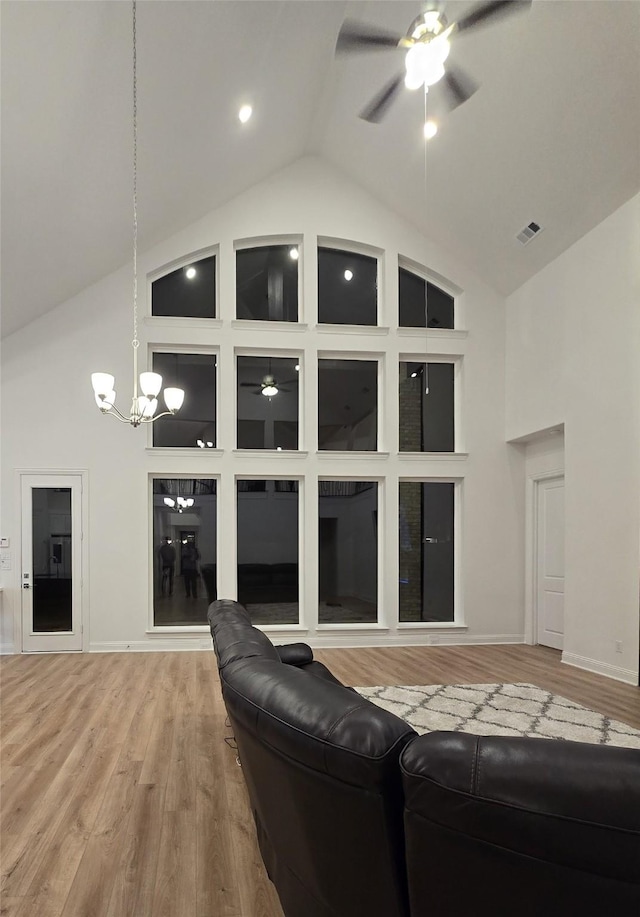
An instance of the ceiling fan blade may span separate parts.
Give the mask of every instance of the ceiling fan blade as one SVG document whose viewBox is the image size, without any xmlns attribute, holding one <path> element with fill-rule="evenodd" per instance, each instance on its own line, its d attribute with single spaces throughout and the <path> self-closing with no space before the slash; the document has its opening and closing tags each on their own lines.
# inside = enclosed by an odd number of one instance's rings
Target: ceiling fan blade
<svg viewBox="0 0 640 917">
<path fill-rule="evenodd" d="M 336 53 L 342 53 L 356 51 L 382 50 L 386 48 L 398 47 L 404 36 L 398 36 L 385 30 L 351 20 L 346 20 L 339 33 L 335 49 Z"/>
<path fill-rule="evenodd" d="M 379 123 L 386 114 L 402 85 L 404 81 L 404 74 L 400 73 L 387 83 L 379 93 L 374 97 L 366 108 L 359 115 L 360 118 L 371 123 Z"/>
<path fill-rule="evenodd" d="M 450 112 L 468 100 L 479 89 L 479 84 L 465 72 L 457 67 L 449 67 L 441 82 L 446 97 L 447 106 Z"/>
<path fill-rule="evenodd" d="M 531 0 L 491 0 L 491 2 L 483 3 L 476 6 L 466 15 L 461 18 L 456 24 L 456 29 L 461 32 L 484 25 L 496 20 L 502 16 L 513 13 L 526 11 L 531 5 Z"/>
<path fill-rule="evenodd" d="M 260 382 L 254 383 L 246 382 L 243 382 L 239 383 L 240 387 L 249 387 L 258 388 L 260 387 L 262 383 Z"/>
</svg>

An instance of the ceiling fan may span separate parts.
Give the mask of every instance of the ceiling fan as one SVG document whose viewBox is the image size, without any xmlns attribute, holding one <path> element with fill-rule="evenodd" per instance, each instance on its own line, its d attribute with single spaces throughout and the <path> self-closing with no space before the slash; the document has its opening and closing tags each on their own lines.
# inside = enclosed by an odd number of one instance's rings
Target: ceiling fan
<svg viewBox="0 0 640 917">
<path fill-rule="evenodd" d="M 479 87 L 477 83 L 459 68 L 445 65 L 450 49 L 450 39 L 457 33 L 463 33 L 490 23 L 505 15 L 528 10 L 532 0 L 490 0 L 475 6 L 458 20 L 449 24 L 441 9 L 442 4 L 431 3 L 410 25 L 406 35 L 402 36 L 375 27 L 349 20 L 345 21 L 337 39 L 336 54 L 377 50 L 400 49 L 405 51 L 405 71 L 397 74 L 373 98 L 358 117 L 366 121 L 378 124 L 386 114 L 402 86 L 414 90 L 424 86 L 425 91 L 441 80 L 449 110 L 453 110 L 471 97 Z"/>
<path fill-rule="evenodd" d="M 271 373 L 271 368 L 260 382 L 241 382 L 239 387 L 248 387 L 256 389 L 252 394 L 261 394 L 269 398 L 274 396 L 281 392 L 289 392 L 292 390 L 282 387 L 294 382 L 298 382 L 297 378 L 288 379 L 282 382 L 277 381 Z"/>
</svg>

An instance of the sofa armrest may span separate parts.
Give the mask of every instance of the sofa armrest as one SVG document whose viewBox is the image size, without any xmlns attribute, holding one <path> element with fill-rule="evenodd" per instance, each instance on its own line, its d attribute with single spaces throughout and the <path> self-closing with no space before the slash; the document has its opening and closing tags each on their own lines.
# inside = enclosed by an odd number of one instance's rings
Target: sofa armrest
<svg viewBox="0 0 640 917">
<path fill-rule="evenodd" d="M 280 645 L 275 647 L 281 661 L 287 665 L 302 666 L 307 665 L 313 661 L 313 652 L 310 646 L 304 643 L 300 642 L 299 643 Z"/>
</svg>

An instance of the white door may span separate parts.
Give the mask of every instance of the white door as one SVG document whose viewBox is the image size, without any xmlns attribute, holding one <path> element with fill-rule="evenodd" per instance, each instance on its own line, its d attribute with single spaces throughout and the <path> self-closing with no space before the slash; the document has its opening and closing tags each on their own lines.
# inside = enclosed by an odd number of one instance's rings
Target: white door
<svg viewBox="0 0 640 917">
<path fill-rule="evenodd" d="M 82 545 L 82 479 L 80 475 L 36 475 L 21 475 L 22 511 L 22 554 L 21 577 L 23 652 L 81 651 L 82 647 Z"/>
<path fill-rule="evenodd" d="M 537 566 L 536 587 L 537 643 L 559 649 L 563 649 L 564 617 L 564 478 L 559 476 L 538 481 L 537 486 Z"/>
</svg>

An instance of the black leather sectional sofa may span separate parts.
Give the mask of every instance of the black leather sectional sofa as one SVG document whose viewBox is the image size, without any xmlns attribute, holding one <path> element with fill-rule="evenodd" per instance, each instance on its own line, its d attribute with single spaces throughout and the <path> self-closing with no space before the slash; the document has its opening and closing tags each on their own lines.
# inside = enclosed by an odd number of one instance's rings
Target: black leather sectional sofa
<svg viewBox="0 0 640 917">
<path fill-rule="evenodd" d="M 236 601 L 218 600 L 209 607 L 209 619 L 225 703 L 237 742 L 265 867 L 276 887 L 286 917 L 542 917 L 553 913 L 566 917 L 636 917 L 640 912 L 640 751 L 551 740 L 477 736 L 438 732 L 419 737 L 406 723 L 340 683 L 304 643 L 276 648 Z"/>
</svg>

